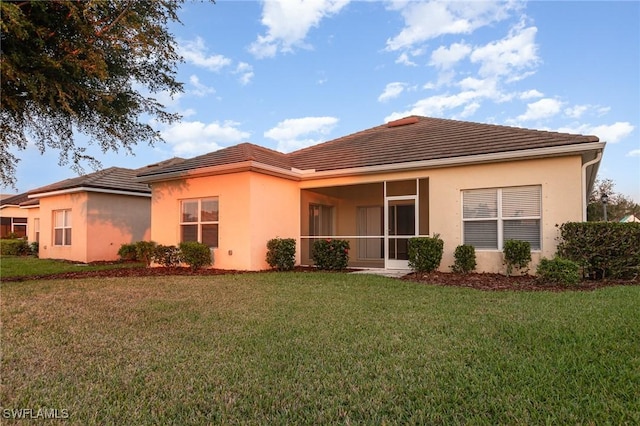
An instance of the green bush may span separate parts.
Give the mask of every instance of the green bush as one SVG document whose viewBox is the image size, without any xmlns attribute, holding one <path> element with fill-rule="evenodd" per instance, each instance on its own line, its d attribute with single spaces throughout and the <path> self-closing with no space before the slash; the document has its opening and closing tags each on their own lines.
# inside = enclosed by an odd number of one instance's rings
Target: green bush
<svg viewBox="0 0 640 426">
<path fill-rule="evenodd" d="M 37 242 L 33 242 L 29 244 L 29 251 L 32 256 L 39 257 L 39 243 Z"/>
<path fill-rule="evenodd" d="M 121 260 L 126 261 L 134 261 L 138 260 L 137 257 L 136 243 L 131 243 L 129 244 L 122 244 L 120 248 L 117 253 Z"/>
<path fill-rule="evenodd" d="M 541 259 L 536 271 L 537 279 L 542 282 L 547 283 L 552 283 L 566 285 L 577 285 L 581 280 L 580 265 L 573 261 L 555 256 L 555 258 L 551 260 L 544 258 Z"/>
<path fill-rule="evenodd" d="M 312 258 L 316 267 L 325 270 L 341 270 L 347 268 L 348 264 L 350 247 L 348 241 L 339 239 L 327 239 L 325 240 L 318 240 L 314 242 L 312 249 Z"/>
<path fill-rule="evenodd" d="M 22 256 L 26 256 L 30 254 L 30 248 L 28 242 L 24 239 L 20 238 L 18 239 L 4 239 L 0 240 L 0 253 L 3 255 Z"/>
<path fill-rule="evenodd" d="M 444 243 L 437 233 L 432 237 L 416 237 L 408 239 L 408 247 L 409 267 L 417 273 L 427 273 L 435 271 L 439 266 L 442 259 Z"/>
<path fill-rule="evenodd" d="M 152 241 L 139 241 L 135 243 L 136 255 L 137 260 L 144 263 L 149 266 L 154 258 L 155 253 L 156 243 Z"/>
<path fill-rule="evenodd" d="M 206 266 L 209 266 L 213 264 L 213 255 L 210 248 L 205 244 L 197 242 L 182 242 L 179 246 L 182 260 L 191 267 L 192 270 L 196 270 Z"/>
<path fill-rule="evenodd" d="M 450 268 L 452 268 L 453 272 L 460 273 L 468 273 L 475 270 L 477 264 L 476 259 L 475 247 L 471 245 L 465 244 L 457 246 L 454 252 L 454 259 L 455 257 L 454 265 Z"/>
<path fill-rule="evenodd" d="M 518 240 L 505 240 L 503 249 L 504 263 L 507 267 L 506 272 L 509 277 L 513 272 L 514 268 L 518 269 L 521 273 L 526 274 L 528 271 L 528 265 L 531 260 L 531 247 L 529 242 Z"/>
<path fill-rule="evenodd" d="M 290 238 L 286 239 L 280 238 L 275 238 L 267 241 L 267 249 L 266 260 L 269 266 L 278 270 L 292 270 L 295 264 L 296 243 L 295 239 Z"/>
<path fill-rule="evenodd" d="M 557 248 L 557 254 L 562 257 L 578 263 L 583 269 L 585 275 L 595 279 L 602 279 L 606 277 L 620 279 L 637 277 L 640 272 L 640 223 L 598 222 L 570 222 L 560 225 L 560 241 Z"/>
<path fill-rule="evenodd" d="M 177 247 L 172 245 L 168 246 L 162 245 L 157 245 L 155 249 L 154 256 L 154 260 L 159 264 L 165 267 L 175 267 L 179 265 L 181 261 L 181 252 Z"/>
</svg>

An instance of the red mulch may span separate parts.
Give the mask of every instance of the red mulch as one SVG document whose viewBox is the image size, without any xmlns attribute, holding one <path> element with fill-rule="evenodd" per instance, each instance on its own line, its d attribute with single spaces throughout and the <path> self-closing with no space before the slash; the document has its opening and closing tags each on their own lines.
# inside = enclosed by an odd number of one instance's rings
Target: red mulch
<svg viewBox="0 0 640 426">
<path fill-rule="evenodd" d="M 488 291 L 567 291 L 578 290 L 582 291 L 617 285 L 640 285 L 640 276 L 633 280 L 585 280 L 576 286 L 565 286 L 548 283 L 542 283 L 531 276 L 508 276 L 492 273 L 477 273 L 461 274 L 441 272 L 434 272 L 422 275 L 410 274 L 402 278 L 404 280 L 433 285 L 465 287 Z M 1 278 L 4 282 L 15 281 L 61 279 L 69 279 L 95 277 L 138 277 L 161 276 L 209 276 L 246 273 L 247 271 L 212 269 L 202 269 L 194 271 L 185 267 L 154 267 L 146 268 L 142 267 L 122 268 L 97 271 L 81 271 L 82 266 L 78 266 L 78 271 L 38 276 Z M 296 267 L 295 270 L 301 272 L 316 272 L 314 267 Z M 118 262 L 95 262 L 94 264 L 116 263 Z"/>
</svg>

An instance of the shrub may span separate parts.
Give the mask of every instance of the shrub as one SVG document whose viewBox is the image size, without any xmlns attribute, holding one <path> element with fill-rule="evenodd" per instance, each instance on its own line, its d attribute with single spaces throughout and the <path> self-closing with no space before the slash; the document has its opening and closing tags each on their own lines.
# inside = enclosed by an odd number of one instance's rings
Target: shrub
<svg viewBox="0 0 640 426">
<path fill-rule="evenodd" d="M 578 263 L 584 270 L 584 274 L 594 279 L 601 279 L 606 277 L 617 278 L 632 278 L 640 274 L 640 223 L 598 222 L 570 222 L 560 225 L 560 241 L 557 248 L 557 254 L 562 257 Z"/>
<path fill-rule="evenodd" d="M 155 247 L 154 257 L 154 261 L 165 267 L 175 267 L 179 265 L 181 261 L 181 252 L 177 247 L 172 245 L 168 246 L 163 245 L 159 245 Z"/>
<path fill-rule="evenodd" d="M 575 285 L 579 283 L 581 279 L 580 266 L 579 264 L 570 260 L 557 257 L 551 260 L 544 258 L 541 259 L 536 271 L 537 279 L 540 281 L 547 283 L 553 283 L 565 285 Z"/>
<path fill-rule="evenodd" d="M 512 274 L 514 267 L 518 269 L 522 273 L 526 274 L 528 271 L 528 265 L 531 260 L 531 247 L 529 242 L 518 240 L 505 240 L 503 249 L 504 261 L 507 267 L 506 271 L 508 276 Z"/>
<path fill-rule="evenodd" d="M 444 243 L 437 233 L 432 236 L 434 237 L 416 237 L 408 239 L 408 247 L 409 267 L 417 273 L 425 273 L 432 272 L 439 267 L 443 253 Z"/>
<path fill-rule="evenodd" d="M 210 248 L 205 244 L 197 242 L 182 242 L 179 246 L 182 260 L 190 266 L 193 271 L 203 267 L 213 265 L 213 256 Z"/>
<path fill-rule="evenodd" d="M 325 240 L 318 240 L 314 242 L 312 250 L 312 258 L 317 268 L 325 270 L 340 270 L 345 269 L 348 265 L 350 247 L 348 240 L 332 239 L 327 239 Z"/>
<path fill-rule="evenodd" d="M 292 270 L 295 264 L 296 243 L 295 239 L 289 238 L 290 239 L 275 238 L 267 241 L 267 249 L 266 260 L 270 267 L 280 270 Z"/>
<path fill-rule="evenodd" d="M 122 244 L 120 248 L 117 253 L 121 260 L 128 261 L 134 261 L 138 260 L 137 255 L 136 244 L 133 243 L 129 244 Z"/>
<path fill-rule="evenodd" d="M 451 267 L 454 272 L 459 273 L 468 273 L 475 270 L 477 264 L 476 261 L 476 255 L 474 246 L 466 244 L 457 246 L 454 252 L 454 256 L 455 260 L 454 265 Z"/>
<path fill-rule="evenodd" d="M 148 267 L 154 258 L 155 253 L 156 243 L 152 241 L 139 241 L 135 243 L 136 255 L 136 259 L 141 262 L 144 262 Z"/>
<path fill-rule="evenodd" d="M 29 251 L 32 256 L 38 257 L 39 255 L 39 243 L 37 242 L 33 242 L 29 244 Z"/>
<path fill-rule="evenodd" d="M 4 255 L 21 256 L 25 256 L 30 254 L 30 250 L 28 242 L 24 239 L 20 238 L 18 239 L 4 239 L 0 240 L 0 253 Z"/>
</svg>

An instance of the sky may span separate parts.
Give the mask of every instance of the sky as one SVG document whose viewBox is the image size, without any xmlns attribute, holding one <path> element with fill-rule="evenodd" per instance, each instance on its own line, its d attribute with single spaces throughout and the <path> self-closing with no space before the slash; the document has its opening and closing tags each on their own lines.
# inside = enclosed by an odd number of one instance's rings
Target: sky
<svg viewBox="0 0 640 426">
<path fill-rule="evenodd" d="M 177 156 L 189 158 L 243 142 L 288 152 L 372 127 L 410 114 L 597 136 L 607 143 L 598 177 L 615 181 L 615 190 L 640 202 L 640 1 L 541 1 L 517 2 L 293 0 L 243 1 L 219 0 L 215 3 L 187 1 L 180 11 L 181 24 L 170 25 L 183 61 L 178 68 L 178 80 L 184 83 L 184 92 L 172 98 L 165 93 L 153 94 L 171 112 L 179 112 L 183 119 L 170 125 L 154 124 L 166 142 L 155 146 L 136 145 L 133 154 L 104 152 L 91 145 L 88 150 L 106 167 L 138 168 Z M 78 175 L 67 166 L 58 165 L 58 153 L 50 149 L 42 155 L 32 146 L 17 152 L 17 188 L 2 188 L 3 193 L 23 192 Z M 79 145 L 87 141 L 79 135 Z"/>
</svg>

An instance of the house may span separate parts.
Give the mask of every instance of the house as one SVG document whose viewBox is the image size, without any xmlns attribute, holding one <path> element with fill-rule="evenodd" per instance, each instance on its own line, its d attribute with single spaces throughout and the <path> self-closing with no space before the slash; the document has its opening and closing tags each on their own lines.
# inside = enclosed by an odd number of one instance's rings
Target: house
<svg viewBox="0 0 640 426">
<path fill-rule="evenodd" d="M 122 244 L 150 239 L 151 192 L 148 186 L 134 180 L 139 170 L 112 167 L 97 172 L 57 182 L 28 192 L 28 199 L 20 205 L 24 210 L 31 207 L 29 240 L 39 242 L 39 257 L 84 262 L 115 260 L 119 258 L 117 252 Z"/>
<path fill-rule="evenodd" d="M 605 145 L 596 136 L 585 136 L 417 116 L 410 116 L 288 154 L 245 143 L 172 164 L 143 171 L 138 174 L 138 181 L 151 186 L 151 239 L 163 245 L 176 245 L 182 241 L 201 241 L 213 249 L 215 267 L 224 269 L 259 270 L 267 268 L 265 258 L 267 241 L 274 237 L 295 238 L 297 242 L 297 264 L 311 264 L 311 245 L 318 238 L 338 238 L 350 240 L 350 267 L 407 269 L 407 244 L 410 237 L 439 234 L 445 244 L 441 270 L 447 271 L 454 261 L 453 252 L 458 245 L 465 243 L 475 245 L 479 272 L 504 272 L 501 250 L 506 239 L 519 239 L 531 242 L 534 268 L 541 257 L 552 257 L 556 251 L 557 223 L 586 220 L 587 195 L 591 190 Z"/>
<path fill-rule="evenodd" d="M 632 214 L 624 216 L 621 220 L 620 218 L 620 222 L 625 223 L 636 223 L 640 222 L 640 219 L 635 216 L 635 215 Z"/>
<path fill-rule="evenodd" d="M 28 227 L 28 212 L 20 207 L 21 203 L 28 201 L 28 194 L 26 193 L 7 196 L 0 199 L 0 238 L 5 238 L 11 235 L 21 238 L 27 237 Z"/>
</svg>

